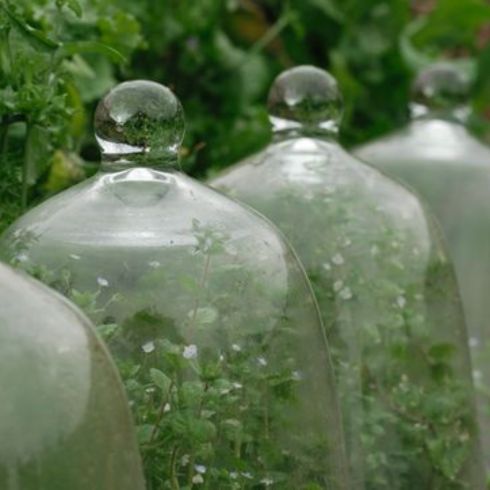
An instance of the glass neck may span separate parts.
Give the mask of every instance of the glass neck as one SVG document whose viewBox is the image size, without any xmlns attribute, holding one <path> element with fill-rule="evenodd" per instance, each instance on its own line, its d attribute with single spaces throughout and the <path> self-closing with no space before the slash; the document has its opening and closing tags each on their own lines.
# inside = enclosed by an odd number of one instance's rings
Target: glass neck
<svg viewBox="0 0 490 490">
<path fill-rule="evenodd" d="M 416 103 L 412 103 L 410 106 L 410 114 L 413 121 L 436 119 L 443 120 L 460 124 L 466 125 L 471 114 L 471 108 L 467 105 L 448 108 L 432 108 Z"/>
<path fill-rule="evenodd" d="M 338 140 L 338 128 L 322 128 L 317 126 L 309 128 L 304 126 L 300 126 L 302 127 L 279 129 L 273 129 L 273 142 L 280 142 L 288 139 L 301 138 L 310 138 L 321 139 L 334 142 Z"/>
<path fill-rule="evenodd" d="M 168 154 L 150 155 L 146 154 L 112 155 L 103 154 L 101 164 L 100 171 L 105 172 L 116 172 L 133 168 L 146 168 L 168 172 L 180 171 L 181 169 L 180 163 L 177 154 Z"/>
</svg>

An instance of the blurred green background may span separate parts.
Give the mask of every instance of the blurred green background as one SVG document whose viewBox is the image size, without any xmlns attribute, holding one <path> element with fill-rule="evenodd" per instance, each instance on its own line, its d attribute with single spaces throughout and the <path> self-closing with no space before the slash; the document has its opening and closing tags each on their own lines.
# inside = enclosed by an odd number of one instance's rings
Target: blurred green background
<svg viewBox="0 0 490 490">
<path fill-rule="evenodd" d="M 143 77 L 168 84 L 181 99 L 187 115 L 187 133 L 182 155 L 183 170 L 201 178 L 259 149 L 269 141 L 269 126 L 264 104 L 270 83 L 281 70 L 294 65 L 306 63 L 329 69 L 338 79 L 344 94 L 346 107 L 342 135 L 343 142 L 349 147 L 401 126 L 407 120 L 410 81 L 418 70 L 437 59 L 451 59 L 474 80 L 472 129 L 482 138 L 490 141 L 490 2 L 483 0 L 158 0 L 0 0 L 0 231 L 29 206 L 87 176 L 97 168 L 98 152 L 93 135 L 92 116 L 96 101 L 118 81 Z"/>
</svg>

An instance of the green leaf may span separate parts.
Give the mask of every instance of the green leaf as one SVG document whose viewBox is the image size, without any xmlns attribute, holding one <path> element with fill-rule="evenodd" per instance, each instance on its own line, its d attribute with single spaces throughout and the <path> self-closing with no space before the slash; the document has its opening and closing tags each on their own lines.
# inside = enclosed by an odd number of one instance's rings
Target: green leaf
<svg viewBox="0 0 490 490">
<path fill-rule="evenodd" d="M 444 361 L 448 361 L 453 356 L 455 352 L 455 348 L 454 344 L 450 343 L 440 343 L 434 345 L 430 348 L 428 353 L 430 357 L 434 360 L 439 362 Z"/>
<path fill-rule="evenodd" d="M 167 394 L 172 382 L 170 378 L 161 371 L 152 367 L 150 370 L 150 376 L 154 384 L 161 389 L 162 392 Z"/>
<path fill-rule="evenodd" d="M 339 23 L 344 23 L 345 19 L 344 15 L 333 0 L 310 0 L 310 4 L 320 10 L 328 17 L 334 20 Z"/>
<path fill-rule="evenodd" d="M 427 23 L 426 18 L 419 18 L 408 24 L 401 34 L 399 41 L 401 54 L 407 66 L 414 72 L 418 72 L 434 62 L 435 60 L 419 50 L 414 45 L 412 39 L 415 34 L 425 27 Z"/>
<path fill-rule="evenodd" d="M 204 443 L 211 441 L 216 437 L 217 430 L 214 424 L 208 420 L 200 419 L 191 419 L 189 422 L 189 431 L 191 435 L 192 439 L 196 440 L 197 442 Z"/>
<path fill-rule="evenodd" d="M 66 4 L 68 8 L 74 12 L 78 17 L 82 17 L 83 12 L 80 3 L 76 0 L 66 0 Z"/>
<path fill-rule="evenodd" d="M 0 8 L 2 8 L 9 18 L 13 25 L 24 38 L 35 48 L 45 51 L 54 51 L 58 49 L 60 45 L 59 43 L 49 38 L 41 31 L 32 27 L 14 14 L 3 4 Z"/>
<path fill-rule="evenodd" d="M 198 308 L 195 314 L 195 320 L 198 325 L 204 325 L 213 323 L 218 317 L 218 311 L 213 307 L 202 307 Z M 192 319 L 194 313 L 190 311 L 189 315 Z"/>
<path fill-rule="evenodd" d="M 137 427 L 137 432 L 138 440 L 140 444 L 144 444 L 150 442 L 154 429 L 155 426 L 150 424 L 142 424 Z"/>
<path fill-rule="evenodd" d="M 59 58 L 67 57 L 75 54 L 90 53 L 95 53 L 103 55 L 111 59 L 114 63 L 125 64 L 127 60 L 119 51 L 105 44 L 93 41 L 75 41 L 65 43 L 60 47 Z"/>
</svg>

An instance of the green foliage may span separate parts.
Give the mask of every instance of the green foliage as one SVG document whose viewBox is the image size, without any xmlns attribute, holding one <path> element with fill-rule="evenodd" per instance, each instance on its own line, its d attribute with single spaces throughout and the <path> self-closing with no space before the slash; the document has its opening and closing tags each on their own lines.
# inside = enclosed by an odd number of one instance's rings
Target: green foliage
<svg viewBox="0 0 490 490">
<path fill-rule="evenodd" d="M 488 46 L 490 9 L 484 0 L 438 0 L 432 10 L 422 8 L 429 2 L 398 0 L 310 0 L 299 2 L 236 0 L 177 1 L 127 0 L 1 0 L 0 5 L 0 164 L 3 178 L 8 180 L 8 192 L 0 192 L 0 230 L 21 212 L 21 203 L 33 203 L 81 178 L 80 171 L 59 181 L 50 179 L 55 151 L 74 162 L 73 154 L 80 153 L 93 162 L 98 159 L 90 123 L 94 102 L 120 79 L 147 78 L 169 84 L 182 100 L 188 119 L 183 166 L 194 175 L 202 176 L 228 165 L 263 146 L 271 136 L 264 104 L 269 84 L 279 71 L 294 64 L 309 63 L 330 69 L 339 80 L 346 100 L 343 136 L 345 144 L 357 144 L 402 124 L 406 117 L 409 83 L 414 72 L 439 57 L 469 58 L 469 62 L 460 63 L 463 69 L 473 72 L 478 67 L 474 104 L 477 111 L 473 126 L 483 135 L 487 132 L 489 50 Z"/>
<path fill-rule="evenodd" d="M 27 203 L 66 186 L 83 177 L 83 171 L 75 153 L 80 150 L 87 131 L 87 104 L 99 97 L 114 83 L 118 66 L 127 61 L 130 54 L 141 41 L 137 22 L 131 15 L 108 2 L 80 2 L 73 0 L 17 1 L 3 0 L 0 4 L 0 164 L 9 184 L 9 192 L 0 194 L 0 205 L 7 210 L 0 218 L 1 228 L 10 218 L 11 214 L 18 214 Z"/>
<path fill-rule="evenodd" d="M 85 253 L 71 254 L 72 262 L 83 267 L 77 270 L 60 261 L 60 250 L 50 250 L 58 265 L 28 259 L 39 237 L 31 233 L 15 233 L 12 245 L 13 262 L 71 299 L 91 317 L 111 351 L 124 381 L 136 424 L 149 490 L 208 489 L 265 490 L 270 487 L 288 490 L 346 488 L 342 482 L 337 482 L 341 439 L 337 439 L 340 422 L 336 414 L 336 404 L 328 394 L 328 367 L 322 345 L 303 343 L 313 329 L 321 334 L 315 311 L 303 308 L 308 302 L 304 282 L 292 274 L 287 292 L 270 277 L 260 278 L 251 265 L 238 259 L 236 250 L 227 251 L 233 238 L 194 219 L 192 226 L 193 244 L 187 248 L 178 246 L 159 257 L 166 267 L 152 266 L 139 270 L 134 249 L 128 250 L 134 262 L 127 260 L 121 250 L 116 251 L 115 276 L 103 271 L 107 278 L 90 290 L 79 291 L 81 272 L 102 273 L 93 260 L 83 263 Z M 126 263 L 127 279 L 121 279 L 120 265 Z M 115 294 L 108 289 L 119 278 Z M 104 249 L 102 256 L 105 263 L 109 260 Z M 93 276 L 90 284 L 98 283 Z"/>
</svg>

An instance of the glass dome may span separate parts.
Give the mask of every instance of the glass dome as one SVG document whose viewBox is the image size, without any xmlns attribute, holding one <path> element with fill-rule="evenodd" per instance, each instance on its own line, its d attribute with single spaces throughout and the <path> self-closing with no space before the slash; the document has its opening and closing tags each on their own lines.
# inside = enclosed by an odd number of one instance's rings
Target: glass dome
<svg viewBox="0 0 490 490">
<path fill-rule="evenodd" d="M 334 362 L 345 425 L 346 440 L 354 486 L 368 490 L 391 490 L 484 488 L 472 400 L 472 389 L 465 328 L 453 274 L 436 231 L 416 198 L 404 188 L 350 156 L 336 141 L 342 110 L 342 99 L 335 79 L 326 72 L 312 66 L 301 66 L 283 72 L 273 83 L 267 102 L 274 133 L 273 142 L 266 148 L 213 180 L 212 184 L 258 209 L 278 225 L 295 246 L 311 280 L 321 308 Z"/>
<path fill-rule="evenodd" d="M 45 202 L 22 217 L 3 237 L 3 249 L 12 260 L 81 304 L 97 324 L 120 368 L 137 422 L 149 489 L 186 488 L 201 484 L 209 489 L 348 489 L 347 470 L 340 417 L 327 343 L 311 288 L 296 257 L 271 225 L 253 212 L 179 172 L 178 153 L 185 127 L 181 104 L 168 88 L 149 81 L 132 81 L 117 86 L 100 102 L 95 115 L 96 134 L 103 156 L 101 171 L 93 178 Z"/>
<path fill-rule="evenodd" d="M 121 381 L 107 352 L 95 335 L 89 322 L 66 301 L 42 285 L 0 263 L 0 389 L 1 393 L 0 416 L 0 487 L 4 490 L 103 490 L 145 490 L 134 429 Z"/>
<path fill-rule="evenodd" d="M 486 462 L 490 472 L 490 304 L 487 297 L 490 289 L 490 201 L 488 197 L 490 186 L 490 150 L 471 135 L 464 126 L 465 117 L 469 112 L 469 82 L 456 68 L 446 63 L 439 63 L 424 70 L 416 80 L 413 87 L 412 119 L 406 128 L 357 149 L 358 156 L 409 184 L 426 200 L 442 225 L 456 269 L 468 325 L 470 346 L 474 365 L 474 377 L 479 398 L 478 402 L 482 437 Z"/>
</svg>

